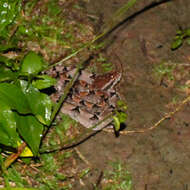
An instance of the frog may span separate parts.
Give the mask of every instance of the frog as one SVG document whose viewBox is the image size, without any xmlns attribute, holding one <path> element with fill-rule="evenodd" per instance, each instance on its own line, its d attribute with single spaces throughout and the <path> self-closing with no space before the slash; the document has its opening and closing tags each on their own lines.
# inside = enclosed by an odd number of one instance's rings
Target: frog
<svg viewBox="0 0 190 190">
<path fill-rule="evenodd" d="M 103 91 L 109 88 L 109 89 L 113 89 L 114 86 L 120 81 L 121 77 L 121 72 L 117 71 L 115 71 L 102 75 L 96 76 L 91 86 L 90 87 L 91 89 L 96 90 L 101 90 Z"/>
<path fill-rule="evenodd" d="M 108 111 L 109 113 L 114 110 L 117 99 L 118 100 L 119 96 L 115 89 L 118 82 L 120 81 L 122 74 L 120 71 L 114 71 L 104 74 L 100 75 L 96 75 L 85 70 L 83 70 L 77 81 L 73 87 L 69 96 L 68 96 L 61 109 L 61 113 L 68 114 L 72 118 L 88 128 L 95 124 L 99 121 L 103 119 Z M 93 129 L 98 130 L 111 122 L 109 121 L 102 123 L 102 125 Z M 66 72 L 64 76 L 72 78 L 72 71 Z M 65 84 L 63 79 L 60 77 L 62 83 Z M 63 86 L 63 91 L 65 86 L 61 85 L 59 86 Z M 114 93 L 114 97 L 112 97 L 113 95 Z"/>
<path fill-rule="evenodd" d="M 90 102 L 94 104 L 101 105 L 105 105 L 101 103 L 109 98 L 112 94 L 109 92 L 115 92 L 115 88 L 116 84 L 120 81 L 121 77 L 121 72 L 115 71 L 107 73 L 105 73 L 107 74 L 95 76 L 92 82 L 86 86 L 85 91 L 81 91 L 80 89 L 81 89 L 79 85 L 76 87 L 80 90 L 75 91 L 77 92 L 72 94 L 73 98 L 73 100 L 76 99 L 80 98 L 85 101 Z"/>
</svg>

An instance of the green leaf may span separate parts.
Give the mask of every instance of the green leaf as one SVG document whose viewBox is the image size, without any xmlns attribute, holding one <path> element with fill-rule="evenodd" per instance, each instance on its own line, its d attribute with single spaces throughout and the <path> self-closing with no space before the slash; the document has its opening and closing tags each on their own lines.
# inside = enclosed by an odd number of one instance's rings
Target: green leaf
<svg viewBox="0 0 190 190">
<path fill-rule="evenodd" d="M 25 81 L 20 81 L 20 85 L 22 89 L 22 90 L 26 97 L 28 101 L 33 114 L 35 115 L 38 120 L 42 123 L 46 125 L 48 125 L 50 121 L 52 107 L 52 103 L 50 99 L 46 94 L 42 93 L 36 88 L 35 88 L 31 85 L 27 85 L 29 84 Z"/>
<path fill-rule="evenodd" d="M 2 144 L 6 146 L 10 146 L 14 148 L 16 148 L 17 147 L 18 135 L 16 131 L 16 123 L 15 119 L 14 114 L 8 105 L 7 105 L 2 101 L 0 101 L 0 144 Z"/>
<path fill-rule="evenodd" d="M 34 52 L 30 51 L 32 52 L 30 52 L 24 57 L 21 67 L 21 73 L 29 75 L 35 75 L 39 73 L 46 65 L 41 56 L 40 56 Z"/>
<path fill-rule="evenodd" d="M 188 45 L 190 45 L 190 38 L 187 38 L 186 40 Z"/>
<path fill-rule="evenodd" d="M 31 28 L 27 28 L 25 25 L 21 25 L 21 27 L 20 25 L 17 31 L 18 34 L 19 32 L 19 35 L 25 35 L 30 36 L 34 35 L 34 33 Z"/>
<path fill-rule="evenodd" d="M 19 156 L 20 157 L 24 158 L 25 157 L 33 157 L 34 156 L 31 150 L 27 145 Z M 22 144 L 19 142 L 17 142 L 17 145 L 19 146 Z M 21 140 L 21 142 L 22 142 L 22 141 Z"/>
<path fill-rule="evenodd" d="M 15 80 L 19 74 L 17 73 L 19 72 L 13 72 L 12 70 L 2 66 L 0 66 L 0 82 L 9 81 Z"/>
<path fill-rule="evenodd" d="M 115 131 L 119 131 L 120 127 L 120 122 L 118 117 L 114 116 L 113 115 L 114 123 Z"/>
<path fill-rule="evenodd" d="M 32 83 L 33 86 L 39 89 L 44 89 L 52 86 L 56 83 L 56 79 L 53 78 L 47 75 L 41 75 L 37 76 L 38 79 L 37 80 L 33 80 Z"/>
<path fill-rule="evenodd" d="M 126 111 L 127 109 L 127 105 L 124 101 L 120 100 L 118 100 L 117 103 L 118 108 L 121 110 Z"/>
<path fill-rule="evenodd" d="M 183 43 L 183 39 L 181 38 L 179 38 L 174 41 L 173 42 L 171 45 L 171 49 L 174 50 L 180 47 Z"/>
<path fill-rule="evenodd" d="M 22 116 L 15 113 L 16 122 L 18 131 L 19 133 L 20 134 L 31 149 L 34 156 L 37 156 L 38 154 L 39 147 L 42 135 L 43 129 L 44 128 L 42 124 L 33 116 Z"/>
<path fill-rule="evenodd" d="M 127 114 L 124 112 L 118 112 L 117 115 L 118 118 L 120 123 L 125 123 L 127 118 Z"/>
<path fill-rule="evenodd" d="M 0 52 L 7 51 L 7 50 L 15 48 L 16 50 L 16 47 L 12 44 L 0 44 Z"/>
<path fill-rule="evenodd" d="M 48 4 L 48 12 L 50 15 L 55 17 L 57 15 L 61 12 L 61 10 L 59 6 L 56 1 L 50 1 Z"/>
<path fill-rule="evenodd" d="M 16 110 L 20 113 L 24 114 L 31 113 L 31 110 L 29 105 L 27 99 L 21 89 L 17 86 L 13 84 L 3 83 L 1 83 L 0 86 L 0 101 L 5 103 L 7 105 L 12 109 Z"/>
<path fill-rule="evenodd" d="M 84 178 L 90 171 L 90 168 L 89 168 L 82 170 L 82 171 L 79 176 L 80 178 Z"/>
<path fill-rule="evenodd" d="M 184 33 L 183 32 L 182 30 L 178 30 L 176 33 L 176 35 L 180 36 Z"/>
<path fill-rule="evenodd" d="M 0 55 L 0 63 L 4 63 L 7 67 L 11 67 L 13 64 L 13 60 L 10 59 L 4 56 Z"/>
<path fill-rule="evenodd" d="M 184 32 L 185 37 L 190 37 L 190 27 L 188 30 L 187 28 Z"/>
<path fill-rule="evenodd" d="M 6 38 L 8 37 L 8 33 L 7 29 L 8 25 L 12 24 L 18 14 L 21 9 L 21 0 L 13 0 L 15 1 L 7 0 L 1 0 L 0 3 L 0 16 L 1 14 L 0 19 L 0 37 Z"/>
<path fill-rule="evenodd" d="M 127 118 L 127 114 L 126 113 L 121 111 L 122 112 L 119 112 L 117 111 L 115 116 L 113 116 L 114 122 L 114 126 L 116 131 L 118 131 L 120 128 L 121 123 L 125 123 Z"/>
</svg>

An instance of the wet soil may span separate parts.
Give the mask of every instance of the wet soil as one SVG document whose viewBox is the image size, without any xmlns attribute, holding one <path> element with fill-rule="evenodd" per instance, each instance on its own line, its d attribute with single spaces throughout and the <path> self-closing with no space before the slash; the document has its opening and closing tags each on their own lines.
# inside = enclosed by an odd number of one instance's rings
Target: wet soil
<svg viewBox="0 0 190 190">
<path fill-rule="evenodd" d="M 116 58 L 114 54 L 120 57 L 123 67 L 123 74 L 121 82 L 118 89 L 128 104 L 128 117 L 126 130 L 133 130 L 146 129 L 162 118 L 167 113 L 173 110 L 184 97 L 188 96 L 188 92 L 180 89 L 189 79 L 190 60 L 189 53 L 190 47 L 185 44 L 176 51 L 171 51 L 170 46 L 178 28 L 185 28 L 189 27 L 190 7 L 188 0 L 178 0 L 159 4 L 142 12 L 113 31 L 108 38 L 114 39 L 112 43 L 105 51 L 113 63 Z M 161 190 L 177 189 L 182 190 L 190 188 L 190 182 L 189 178 L 190 174 L 190 116 L 190 107 L 188 103 L 183 109 L 171 118 L 166 120 L 154 130 L 125 135 L 120 134 L 118 138 L 112 133 L 101 132 L 89 139 L 78 147 L 79 150 L 92 165 L 96 169 L 88 179 L 82 189 L 92 189 L 92 184 L 96 182 L 101 171 L 103 171 L 107 168 L 110 161 L 120 160 L 126 164 L 128 169 L 131 174 L 135 190 Z M 89 14 L 94 14 L 101 18 L 102 23 L 106 22 L 111 17 L 113 12 L 127 2 L 123 0 L 118 1 L 112 0 L 91 0 L 88 2 L 84 3 Z M 163 63 L 163 61 L 172 64 L 176 64 L 178 69 L 172 72 L 174 79 L 170 80 L 165 76 L 160 77 L 156 76 L 155 67 Z M 153 1 L 142 0 L 136 3 L 135 7 L 128 12 L 126 18 L 143 9 Z M 97 22 L 97 27 L 102 27 Z M 75 189 L 81 189 L 81 187 L 75 187 Z"/>
</svg>

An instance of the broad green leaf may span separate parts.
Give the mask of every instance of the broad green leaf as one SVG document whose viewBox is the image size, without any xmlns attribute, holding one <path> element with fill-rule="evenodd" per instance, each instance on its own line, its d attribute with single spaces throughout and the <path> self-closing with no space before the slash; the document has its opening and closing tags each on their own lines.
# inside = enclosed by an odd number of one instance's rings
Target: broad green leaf
<svg viewBox="0 0 190 190">
<path fill-rule="evenodd" d="M 44 89 L 52 86 L 56 83 L 56 79 L 53 78 L 47 75 L 41 75 L 37 76 L 38 79 L 37 80 L 33 80 L 32 83 L 33 86 L 39 89 Z"/>
<path fill-rule="evenodd" d="M 19 114 L 15 113 L 16 122 L 18 131 L 21 136 L 22 136 L 24 140 L 28 145 L 31 149 L 34 156 L 37 156 L 41 139 L 43 130 L 43 125 L 39 122 L 38 121 L 35 117 L 30 115 L 28 116 L 24 115 L 26 116 L 17 115 Z"/>
<path fill-rule="evenodd" d="M 6 146 L 10 146 L 14 148 L 16 148 L 17 147 L 18 135 L 16 131 L 16 123 L 15 119 L 14 114 L 8 105 L 7 105 L 2 101 L 0 99 L 0 144 L 2 144 Z"/>
<path fill-rule="evenodd" d="M 19 156 L 20 157 L 24 158 L 25 157 L 33 157 L 34 156 L 31 150 L 27 145 Z M 17 147 L 19 147 L 23 141 L 24 140 L 19 139 L 19 141 L 17 141 Z M 10 154 L 14 153 L 12 151 L 8 151 L 7 149 L 6 153 Z M 15 115 L 14 116 L 15 118 Z M 15 121 L 16 123 L 16 120 Z"/>
<path fill-rule="evenodd" d="M 17 78 L 18 74 L 18 72 L 14 72 L 10 69 L 6 68 L 2 66 L 0 66 L 0 82 L 9 81 L 15 80 Z"/>
<path fill-rule="evenodd" d="M 0 37 L 7 38 L 5 37 L 9 37 L 8 36 L 7 26 L 13 23 L 13 22 L 21 9 L 21 0 L 1 0 L 0 3 L 0 16 L 1 14 L 0 19 Z"/>
<path fill-rule="evenodd" d="M 43 57 L 41 57 L 37 54 L 36 53 L 31 51 L 32 52 L 30 52 L 24 57 L 21 67 L 21 73 L 29 75 L 35 75 L 39 73 L 45 66 L 46 65 L 42 58 Z"/>
<path fill-rule="evenodd" d="M 32 152 L 28 146 L 27 145 L 19 156 L 20 157 L 33 157 L 33 153 Z M 18 141 L 17 140 L 17 145 L 19 146 L 22 144 Z"/>
<path fill-rule="evenodd" d="M 171 45 L 171 49 L 174 50 L 180 47 L 183 43 L 183 39 L 181 38 L 179 38 L 174 41 L 173 42 Z"/>
<path fill-rule="evenodd" d="M 20 85 L 22 89 L 22 90 L 26 97 L 28 101 L 33 114 L 35 115 L 40 122 L 46 125 L 48 125 L 50 121 L 52 107 L 52 103 L 50 99 L 46 94 L 42 93 L 36 88 L 35 88 L 31 85 L 27 85 L 29 84 L 25 81 L 20 81 Z"/>
<path fill-rule="evenodd" d="M 12 109 L 16 110 L 20 113 L 24 114 L 31 113 L 31 110 L 28 102 L 27 99 L 24 94 L 20 88 L 13 84 L 3 83 L 1 83 L 0 86 L 0 101 L 5 103 L 6 104 Z"/>
</svg>

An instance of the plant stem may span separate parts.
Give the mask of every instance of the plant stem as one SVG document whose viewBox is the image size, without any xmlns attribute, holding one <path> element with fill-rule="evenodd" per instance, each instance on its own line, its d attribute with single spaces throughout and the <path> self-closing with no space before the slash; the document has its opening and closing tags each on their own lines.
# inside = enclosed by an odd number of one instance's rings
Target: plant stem
<svg viewBox="0 0 190 190">
<path fill-rule="evenodd" d="M 65 86 L 65 90 L 59 101 L 55 106 L 53 110 L 53 112 L 51 116 L 50 123 L 48 127 L 50 127 L 60 109 L 64 101 L 67 97 L 73 85 L 77 79 L 80 71 L 84 68 L 85 61 L 83 61 L 77 68 L 77 69 L 73 77 L 66 87 Z M 46 68 L 46 70 L 56 65 L 61 64 L 69 59 L 73 57 L 86 48 L 90 47 L 90 46 L 98 40 L 100 39 L 110 32 L 118 23 L 116 23 L 117 20 L 113 17 L 109 23 L 107 29 L 102 33 L 96 36 L 92 41 L 85 44 L 84 45 L 84 46 L 80 48 L 73 53 L 64 58 L 58 62 L 55 63 Z M 118 10 L 115 15 L 116 18 L 120 17 L 130 8 L 135 4 L 137 0 L 130 0 L 130 1 Z M 95 128 L 96 127 L 101 124 L 104 120 L 103 118 L 103 120 L 99 122 L 90 128 L 91 129 Z M 106 120 L 111 117 L 113 117 L 113 113 L 104 118 Z M 45 133 L 48 131 L 48 128 L 47 131 Z"/>
<path fill-rule="evenodd" d="M 14 153 L 9 156 L 5 161 L 6 162 L 4 162 L 2 167 L 5 172 L 7 167 L 8 168 L 17 158 L 18 158 L 25 148 L 27 146 L 25 142 L 23 142 L 18 148 L 17 153 Z"/>
<path fill-rule="evenodd" d="M 61 147 L 58 145 L 43 148 L 40 150 L 40 154 L 46 153 L 50 153 L 53 152 L 67 149 L 72 148 L 76 145 L 77 145 L 81 142 L 83 142 L 83 140 L 89 138 L 87 137 L 86 137 L 82 139 L 81 138 L 90 131 L 92 131 L 93 128 L 95 128 L 105 121 L 111 118 L 113 118 L 113 117 L 115 113 L 112 113 L 108 115 L 103 119 L 97 123 L 95 124 L 91 127 L 87 129 L 85 133 L 80 134 L 78 137 L 67 141 L 67 144 L 71 144 L 69 145 L 68 145 Z M 101 129 L 96 131 L 96 132 L 100 131 L 106 127 L 106 126 Z M 79 140 L 80 138 L 82 140 Z M 75 141 L 77 141 L 78 139 L 78 142 Z M 90 134 L 89 136 L 91 136 Z"/>
<path fill-rule="evenodd" d="M 50 122 L 50 126 L 49 124 L 50 127 L 53 121 L 54 121 L 55 117 L 60 109 L 64 101 L 68 95 L 68 94 L 70 91 L 73 85 L 77 79 L 80 71 L 82 67 L 80 66 L 82 65 L 78 66 L 76 72 L 75 72 L 73 77 L 69 82 L 67 86 L 65 88 L 64 92 L 59 101 L 55 106 L 53 112 L 51 116 Z"/>
<path fill-rule="evenodd" d="M 73 57 L 86 48 L 90 47 L 91 45 L 101 38 L 105 36 L 111 31 L 112 31 L 114 27 L 115 29 L 115 26 L 117 26 L 119 22 L 118 20 L 122 18 L 120 17 L 125 14 L 124 13 L 128 11 L 128 9 L 132 7 L 136 2 L 138 0 L 131 0 L 127 3 L 117 11 L 116 12 L 109 22 L 105 25 L 105 27 L 104 32 L 95 37 L 92 41 L 85 44 L 84 45 L 84 46 L 80 48 L 73 53 L 64 58 L 58 62 L 55 63 L 46 68 L 46 70 L 47 70 L 52 67 L 56 65 L 61 64 L 66 61 Z"/>
</svg>

